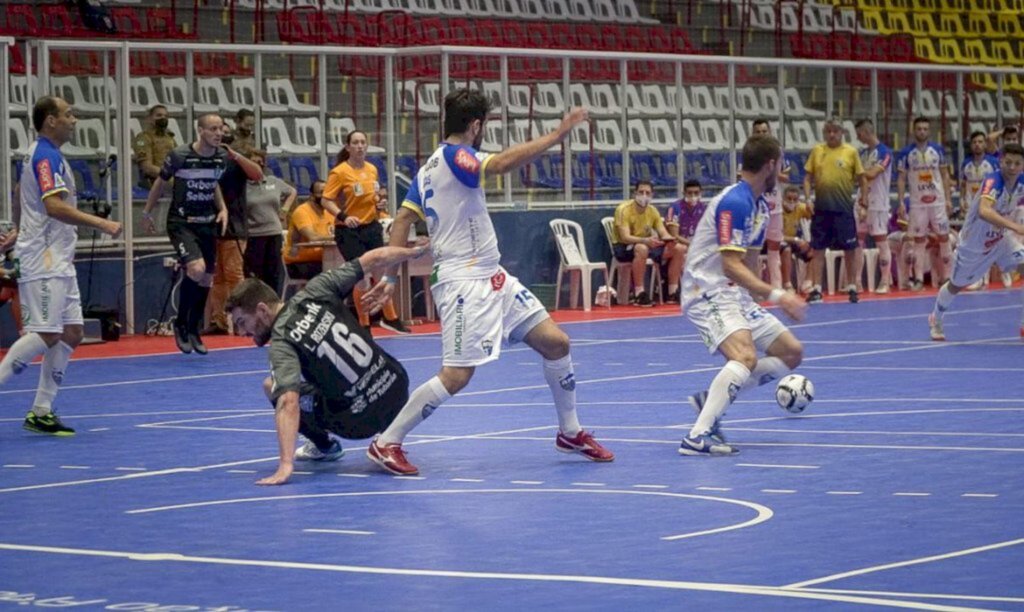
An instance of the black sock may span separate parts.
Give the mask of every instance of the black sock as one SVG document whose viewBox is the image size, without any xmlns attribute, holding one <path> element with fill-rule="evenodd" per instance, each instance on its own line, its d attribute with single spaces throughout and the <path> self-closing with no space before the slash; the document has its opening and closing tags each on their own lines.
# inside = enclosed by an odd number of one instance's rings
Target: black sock
<svg viewBox="0 0 1024 612">
<path fill-rule="evenodd" d="M 189 332 L 198 335 L 203 322 L 207 300 L 210 291 L 210 287 L 205 287 L 197 284 L 195 291 L 195 300 L 192 305 L 192 310 L 189 322 Z"/>
<path fill-rule="evenodd" d="M 179 290 L 178 308 L 177 312 L 176 323 L 179 327 L 183 327 L 187 329 L 192 315 L 193 306 L 197 298 L 197 291 L 200 286 L 187 276 L 182 281 Z"/>
</svg>

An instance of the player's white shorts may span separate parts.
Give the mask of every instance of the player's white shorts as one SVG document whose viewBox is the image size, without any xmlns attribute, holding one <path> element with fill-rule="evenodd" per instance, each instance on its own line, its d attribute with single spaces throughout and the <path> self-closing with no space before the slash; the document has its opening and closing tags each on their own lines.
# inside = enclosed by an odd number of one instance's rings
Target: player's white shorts
<svg viewBox="0 0 1024 612">
<path fill-rule="evenodd" d="M 687 302 L 684 307 L 684 312 L 688 319 L 696 326 L 701 337 L 711 353 L 716 352 L 720 344 L 738 330 L 749 330 L 752 334 L 755 345 L 759 350 L 764 351 L 788 328 L 773 315 L 755 302 L 746 291 L 732 287 L 711 293 L 706 293 L 694 300 Z"/>
<path fill-rule="evenodd" d="M 877 236 L 888 235 L 888 225 L 890 214 L 887 210 L 868 210 L 864 219 L 857 215 L 857 232 L 862 235 Z"/>
<path fill-rule="evenodd" d="M 769 215 L 769 221 L 766 230 L 766 239 L 770 241 L 782 243 L 783 239 L 783 216 L 780 209 L 779 213 L 773 213 Z"/>
<path fill-rule="evenodd" d="M 549 316 L 537 298 L 513 276 L 509 275 L 502 267 L 490 279 L 453 280 L 431 287 L 441 322 L 443 353 L 443 365 L 466 367 L 478 366 L 497 359 L 500 354 L 502 340 L 521 341 L 530 330 Z"/>
<path fill-rule="evenodd" d="M 1019 203 L 1016 209 L 1014 218 L 1015 222 L 1020 224 L 1024 224 L 1024 203 Z"/>
<path fill-rule="evenodd" d="M 951 280 L 953 284 L 959 287 L 968 287 L 984 277 L 994 263 L 1003 271 L 1008 272 L 1024 264 L 1024 245 L 1014 238 L 1008 235 L 1004 235 L 1003 239 L 998 243 L 987 253 L 971 250 L 963 245 L 955 251 Z"/>
<path fill-rule="evenodd" d="M 908 233 L 913 237 L 925 237 L 929 232 L 944 236 L 949 234 L 949 220 L 944 206 L 912 206 L 909 211 L 909 220 Z"/>
<path fill-rule="evenodd" d="M 26 281 L 19 280 L 19 297 L 21 304 L 24 330 L 28 332 L 47 333 L 62 333 L 66 325 L 84 325 L 80 296 L 76 277 L 55 277 Z"/>
</svg>

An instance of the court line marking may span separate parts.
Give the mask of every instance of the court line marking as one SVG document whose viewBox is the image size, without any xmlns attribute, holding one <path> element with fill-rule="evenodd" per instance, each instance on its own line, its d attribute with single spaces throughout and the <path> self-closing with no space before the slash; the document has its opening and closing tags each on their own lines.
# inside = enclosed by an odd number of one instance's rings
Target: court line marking
<svg viewBox="0 0 1024 612">
<path fill-rule="evenodd" d="M 708 491 L 725 492 L 732 491 L 732 488 L 724 487 L 699 486 L 695 488 L 698 490 Z"/>
<path fill-rule="evenodd" d="M 729 427 L 729 432 L 738 431 L 764 433 L 790 433 L 836 435 L 873 435 L 936 436 L 975 437 L 999 437 L 1024 438 L 1024 433 L 997 433 L 963 432 L 893 431 L 853 430 L 844 431 L 838 430 L 789 429 L 750 427 Z"/>
<path fill-rule="evenodd" d="M 884 599 L 880 598 L 751 585 L 577 575 L 516 573 L 395 568 L 232 558 L 195 556 L 176 553 L 148 553 L 0 543 L 0 550 L 114 558 L 151 562 L 174 562 L 305 570 L 378 575 L 558 583 L 586 584 L 713 592 L 801 599 L 949 612 L 978 609 L 947 606 L 922 602 Z"/>
<path fill-rule="evenodd" d="M 912 371 L 935 372 L 947 371 L 958 372 L 1019 372 L 1024 371 L 1024 368 L 1011 368 L 995 367 L 991 368 L 975 367 L 920 367 L 898 366 L 886 366 L 882 365 L 874 366 L 805 366 L 801 365 L 799 369 L 818 370 L 869 371 L 876 371 L 880 370 L 889 371 Z"/>
<path fill-rule="evenodd" d="M 858 449 L 944 451 L 1024 453 L 1024 448 L 1012 448 L 941 446 L 885 445 L 873 444 L 804 443 L 794 442 L 765 442 L 744 441 L 736 443 L 738 447 L 781 447 Z M 602 436 L 602 442 L 629 443 L 667 444 L 678 445 L 678 441 L 630 438 L 618 438 Z M 546 441 L 548 439 L 532 436 L 510 436 L 497 435 L 486 437 L 490 440 Z"/>
<path fill-rule="evenodd" d="M 571 489 L 567 488 L 533 489 L 513 488 L 515 489 L 460 489 L 373 491 L 362 491 L 335 493 L 303 494 L 224 499 L 127 510 L 125 514 L 132 515 L 240 504 L 331 498 L 367 497 L 413 495 L 438 495 L 526 493 L 541 494 L 629 495 L 717 502 L 740 506 L 753 510 L 757 515 L 753 518 L 743 522 L 700 531 L 661 537 L 663 541 L 672 541 L 732 531 L 758 525 L 771 519 L 774 514 L 770 508 L 759 503 L 729 498 L 670 492 L 609 489 Z M 706 489 L 724 491 L 730 489 Z"/>
<path fill-rule="evenodd" d="M 592 482 L 571 482 L 570 484 L 571 486 L 592 487 L 603 487 L 608 485 L 606 483 Z"/>
<path fill-rule="evenodd" d="M 931 493 L 921 492 L 896 492 L 892 494 L 893 496 L 910 497 L 928 497 L 932 495 Z"/>
<path fill-rule="evenodd" d="M 761 489 L 761 493 L 785 494 L 793 494 L 798 492 L 797 490 L 787 489 Z"/>
<path fill-rule="evenodd" d="M 668 487 L 667 485 L 651 484 L 635 484 L 631 486 L 635 488 L 652 489 L 667 489 Z"/>
<path fill-rule="evenodd" d="M 250 370 L 188 375 L 186 376 L 164 377 L 123 381 L 116 381 L 100 383 L 93 383 L 61 386 L 61 390 L 84 389 L 156 383 L 169 382 L 177 382 L 187 380 L 194 380 L 232 376 L 239 376 L 257 374 L 267 375 L 267 369 Z M 13 389 L 11 390 L 0 391 L 0 395 L 35 392 L 35 389 Z"/>
<path fill-rule="evenodd" d="M 68 465 L 62 465 L 58 467 L 61 469 L 76 470 L 86 470 L 91 469 L 91 466 Z"/>
<path fill-rule="evenodd" d="M 980 493 L 965 493 L 961 495 L 961 497 L 980 498 L 994 498 L 998 497 L 998 494 Z"/>
<path fill-rule="evenodd" d="M 4 464 L 3 467 L 6 468 L 17 468 L 21 469 L 28 468 L 33 468 L 36 466 L 33 464 Z"/>
<path fill-rule="evenodd" d="M 253 474 L 258 472 L 255 470 L 245 470 L 235 469 L 231 469 L 226 471 L 229 473 L 242 474 Z"/>
<path fill-rule="evenodd" d="M 475 483 L 479 483 L 486 482 L 482 479 L 464 478 L 451 478 L 450 481 L 452 482 Z"/>
<path fill-rule="evenodd" d="M 526 485 L 540 485 L 544 484 L 544 481 L 520 480 L 512 480 L 509 484 Z"/>
<path fill-rule="evenodd" d="M 850 496 L 857 495 L 861 495 L 864 493 L 860 491 L 827 491 L 826 494 L 829 495 L 846 495 Z"/>
<path fill-rule="evenodd" d="M 275 456 L 192 467 L 179 467 L 141 472 L 122 475 L 87 479 L 83 480 L 57 482 L 4 488 L 0 489 L 0 493 L 5 493 L 80 485 L 151 477 L 185 473 L 192 473 L 264 462 L 277 461 L 279 456 Z M 436 439 L 418 440 L 406 443 L 405 446 L 409 446 L 478 438 L 514 433 L 529 432 L 552 428 L 557 426 L 550 425 L 491 432 L 487 432 Z M 366 445 L 348 450 L 366 450 Z"/>
<path fill-rule="evenodd" d="M 100 427 L 98 428 L 93 428 L 88 430 L 88 432 L 99 432 L 111 430 L 110 429 L 109 427 Z"/>
<path fill-rule="evenodd" d="M 376 535 L 375 531 L 353 530 L 331 529 L 318 529 L 311 528 L 301 530 L 306 533 L 340 534 L 345 535 Z"/>
<path fill-rule="evenodd" d="M 771 468 L 788 469 L 807 470 L 820 469 L 820 466 L 808 465 L 795 465 L 773 464 L 738 463 L 734 464 L 739 467 Z"/>
<path fill-rule="evenodd" d="M 142 472 L 147 470 L 147 468 L 141 467 L 116 467 L 115 470 L 120 471 Z"/>
<path fill-rule="evenodd" d="M 229 413 L 252 413 L 253 409 L 244 409 L 218 410 L 216 409 L 180 411 L 158 411 L 154 412 L 120 413 L 88 414 L 77 414 L 72 417 L 76 419 L 99 418 L 109 418 L 132 417 L 140 416 L 144 417 L 168 415 L 173 414 L 206 414 Z M 0 422 L 19 422 L 24 420 L 22 416 L 14 418 L 0 418 Z M 272 414 L 268 405 L 268 412 Z"/>
<path fill-rule="evenodd" d="M 1024 603 L 1024 598 L 1018 597 L 961 595 L 955 594 L 940 594 L 909 592 L 901 592 L 843 589 L 806 588 L 802 588 L 801 591 L 842 594 L 899 597 L 910 597 L 930 599 L 946 599 L 972 601 L 984 601 L 1018 603 Z"/>
<path fill-rule="evenodd" d="M 927 563 L 979 553 L 1018 545 L 1024 543 L 1024 538 L 1020 538 L 946 553 L 875 566 L 834 574 L 819 578 L 794 583 L 781 587 L 785 589 L 797 589 L 814 585 L 891 569 Z"/>
<path fill-rule="evenodd" d="M 369 476 L 368 474 L 356 473 L 338 473 L 337 475 L 341 477 L 362 478 L 368 478 Z"/>
</svg>

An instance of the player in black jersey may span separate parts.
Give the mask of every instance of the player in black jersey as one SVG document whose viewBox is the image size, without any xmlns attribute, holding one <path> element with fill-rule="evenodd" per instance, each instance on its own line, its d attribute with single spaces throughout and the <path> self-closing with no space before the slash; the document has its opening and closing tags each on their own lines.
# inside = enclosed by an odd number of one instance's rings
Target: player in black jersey
<svg viewBox="0 0 1024 612">
<path fill-rule="evenodd" d="M 256 278 L 246 279 L 233 290 L 225 307 L 233 321 L 236 333 L 252 337 L 258 347 L 270 342 L 271 375 L 263 384 L 269 399 L 275 404 L 280 460 L 276 474 L 257 481 L 263 485 L 283 484 L 292 475 L 297 433 L 301 431 L 323 454 L 331 454 L 334 444 L 328 433 L 347 439 L 365 439 L 383 431 L 408 400 L 408 377 L 400 363 L 374 343 L 372 337 L 358 322 L 344 302 L 368 270 L 396 264 L 422 255 L 428 248 L 385 247 L 370 251 L 358 258 L 317 276 L 301 291 L 284 303 L 272 288 Z M 339 447 L 332 458 L 342 454 Z"/>
</svg>

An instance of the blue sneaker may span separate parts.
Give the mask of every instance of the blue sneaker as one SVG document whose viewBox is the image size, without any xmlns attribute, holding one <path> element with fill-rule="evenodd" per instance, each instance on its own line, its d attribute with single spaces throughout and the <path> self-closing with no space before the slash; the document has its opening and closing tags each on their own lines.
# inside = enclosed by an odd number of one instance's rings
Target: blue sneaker
<svg viewBox="0 0 1024 612">
<path fill-rule="evenodd" d="M 344 450 L 341 445 L 337 440 L 332 440 L 332 445 L 328 451 L 322 451 L 311 441 L 307 441 L 303 446 L 295 451 L 295 461 L 307 461 L 330 462 L 340 459 L 344 454 Z"/>
<path fill-rule="evenodd" d="M 694 408 L 699 416 L 707 399 L 708 391 L 704 390 L 689 397 L 687 402 Z M 710 435 L 714 441 L 726 445 L 726 440 L 720 428 L 721 420 L 719 417 L 713 424 L 708 435 Z"/>
<path fill-rule="evenodd" d="M 710 456 L 725 456 L 738 454 L 739 450 L 733 447 L 715 440 L 708 434 L 693 437 L 688 436 L 683 438 L 678 452 L 682 455 L 697 456 L 701 455 Z"/>
</svg>

